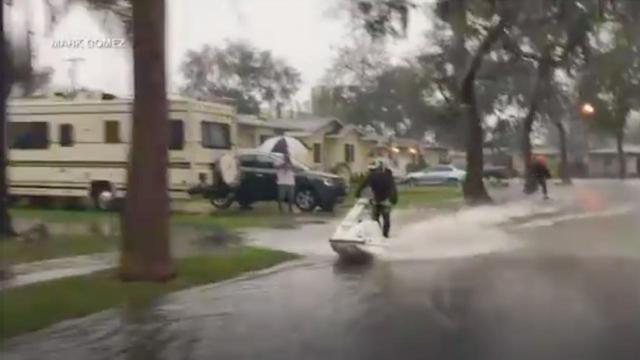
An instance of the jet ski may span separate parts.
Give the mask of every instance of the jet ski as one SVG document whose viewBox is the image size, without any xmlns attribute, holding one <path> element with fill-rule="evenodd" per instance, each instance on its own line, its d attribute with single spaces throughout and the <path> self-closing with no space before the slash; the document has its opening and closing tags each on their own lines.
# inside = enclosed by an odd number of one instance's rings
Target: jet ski
<svg viewBox="0 0 640 360">
<path fill-rule="evenodd" d="M 365 260 L 383 254 L 388 244 L 382 233 L 381 227 L 379 223 L 371 218 L 371 201 L 367 199 L 359 199 L 345 217 L 338 227 L 329 241 L 332 248 L 342 259 L 349 260 Z"/>
</svg>

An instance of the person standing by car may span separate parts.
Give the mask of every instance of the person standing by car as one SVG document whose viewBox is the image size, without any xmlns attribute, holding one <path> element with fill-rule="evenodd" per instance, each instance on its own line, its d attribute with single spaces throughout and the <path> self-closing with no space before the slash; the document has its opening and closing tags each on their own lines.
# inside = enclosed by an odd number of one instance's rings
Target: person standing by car
<svg viewBox="0 0 640 360">
<path fill-rule="evenodd" d="M 370 172 L 364 180 L 356 190 L 356 197 L 360 198 L 362 191 L 368 186 L 373 193 L 373 203 L 372 216 L 375 221 L 380 222 L 380 217 L 382 217 L 382 228 L 384 237 L 388 238 L 391 225 L 390 215 L 392 206 L 397 204 L 398 198 L 394 179 L 391 170 L 386 168 L 383 161 L 378 160 L 370 165 Z"/>
<path fill-rule="evenodd" d="M 278 190 L 278 206 L 280 211 L 283 212 L 282 202 L 287 200 L 289 212 L 292 213 L 293 209 L 295 186 L 295 174 L 293 165 L 290 158 L 289 154 L 284 154 L 281 160 L 275 164 Z"/>
<path fill-rule="evenodd" d="M 545 158 L 543 156 L 534 157 L 531 163 L 530 173 L 535 183 L 541 187 L 543 193 L 544 199 L 549 199 L 547 185 L 547 179 L 551 178 L 550 172 L 546 164 Z"/>
</svg>

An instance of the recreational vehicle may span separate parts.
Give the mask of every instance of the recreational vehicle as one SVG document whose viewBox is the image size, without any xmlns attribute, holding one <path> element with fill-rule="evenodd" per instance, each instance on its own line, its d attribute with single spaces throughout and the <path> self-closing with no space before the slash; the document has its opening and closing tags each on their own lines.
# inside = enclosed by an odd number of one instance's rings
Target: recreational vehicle
<svg viewBox="0 0 640 360">
<path fill-rule="evenodd" d="M 15 100 L 9 103 L 8 143 L 9 150 L 9 177 L 10 193 L 12 197 L 56 197 L 68 199 L 91 199 L 97 207 L 105 207 L 108 199 L 123 197 L 126 191 L 126 178 L 130 137 L 133 100 L 115 99 L 111 100 Z M 236 136 L 235 109 L 229 105 L 201 102 L 184 99 L 170 99 L 169 104 L 169 190 L 171 198 L 186 198 L 188 188 L 211 177 L 211 165 L 215 159 L 234 147 L 233 140 Z"/>
</svg>

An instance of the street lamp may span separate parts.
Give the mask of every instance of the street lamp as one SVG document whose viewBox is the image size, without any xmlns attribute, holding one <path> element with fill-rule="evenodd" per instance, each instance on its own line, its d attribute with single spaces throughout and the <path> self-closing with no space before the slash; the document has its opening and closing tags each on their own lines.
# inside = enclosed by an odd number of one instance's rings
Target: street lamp
<svg viewBox="0 0 640 360">
<path fill-rule="evenodd" d="M 592 104 L 588 103 L 583 103 L 580 109 L 580 111 L 584 118 L 585 117 L 589 117 L 595 114 L 595 109 Z"/>
</svg>

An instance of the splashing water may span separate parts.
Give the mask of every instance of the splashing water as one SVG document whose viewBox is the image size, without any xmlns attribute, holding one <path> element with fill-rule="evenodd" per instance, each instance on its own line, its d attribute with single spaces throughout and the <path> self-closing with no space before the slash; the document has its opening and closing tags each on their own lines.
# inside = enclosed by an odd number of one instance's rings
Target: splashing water
<svg viewBox="0 0 640 360">
<path fill-rule="evenodd" d="M 557 209 L 552 206 L 541 206 L 529 201 L 522 201 L 498 206 L 486 206 L 464 209 L 456 213 L 442 215 L 409 225 L 397 231 L 392 240 L 393 243 L 385 257 L 392 260 L 410 260 L 464 257 L 500 252 L 506 252 L 521 247 L 520 241 L 499 226 L 512 219 L 517 218 L 557 213 Z"/>
</svg>

